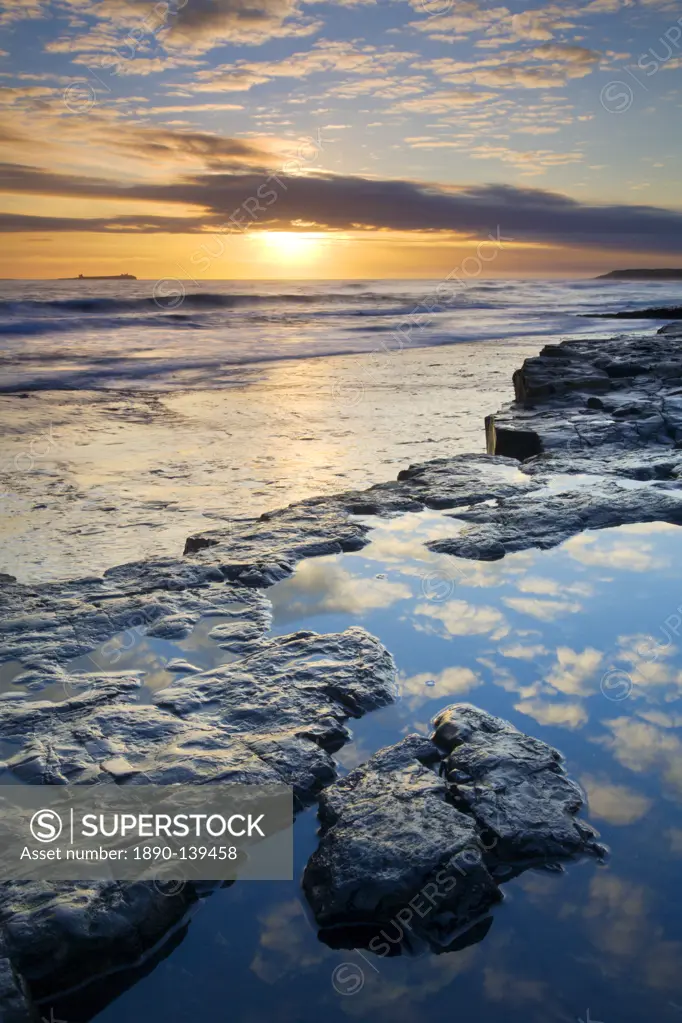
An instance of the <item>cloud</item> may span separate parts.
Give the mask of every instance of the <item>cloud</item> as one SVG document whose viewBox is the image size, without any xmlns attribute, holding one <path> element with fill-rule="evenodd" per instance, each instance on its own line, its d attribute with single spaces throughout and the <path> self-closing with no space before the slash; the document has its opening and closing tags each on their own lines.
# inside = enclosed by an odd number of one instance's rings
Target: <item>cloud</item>
<svg viewBox="0 0 682 1023">
<path fill-rule="evenodd" d="M 590 66 L 599 61 L 601 57 L 600 52 L 578 45 L 548 44 L 533 49 L 532 56 L 542 60 L 559 61 L 574 64 Z"/>
<path fill-rule="evenodd" d="M 446 82 L 456 85 L 472 84 L 499 88 L 523 88 L 534 89 L 563 87 L 570 79 L 586 77 L 592 71 L 601 58 L 601 53 L 583 46 L 568 44 L 547 43 L 533 48 L 508 49 L 481 59 L 470 61 L 457 60 L 442 57 L 420 63 L 412 64 L 414 68 L 428 70 Z"/>
<path fill-rule="evenodd" d="M 636 792 L 625 786 L 614 784 L 606 779 L 586 775 L 580 779 L 587 793 L 590 817 L 603 820 L 617 826 L 629 825 L 645 816 L 648 812 L 652 805 L 652 800 L 645 796 Z"/>
<path fill-rule="evenodd" d="M 490 606 L 476 606 L 461 600 L 452 600 L 440 606 L 424 603 L 418 604 L 414 610 L 415 615 L 424 616 L 440 623 L 443 627 L 439 632 L 446 637 L 454 636 L 494 634 L 493 638 L 500 638 L 506 634 L 508 630 L 504 616 L 498 609 Z"/>
<path fill-rule="evenodd" d="M 659 728 L 636 717 L 619 717 L 603 723 L 612 733 L 596 741 L 612 751 L 615 758 L 626 768 L 637 773 L 647 773 L 658 772 L 667 792 L 679 802 L 682 798 L 682 743 L 677 735 L 671 730 Z"/>
<path fill-rule="evenodd" d="M 523 700 L 514 705 L 515 710 L 531 717 L 543 726 L 563 727 L 573 730 L 584 726 L 588 720 L 588 715 L 582 704 L 576 702 L 570 703 L 556 702 L 536 698 Z"/>
<path fill-rule="evenodd" d="M 295 176 L 279 175 L 275 201 L 269 208 L 263 205 L 257 216 L 258 227 L 290 229 L 297 220 L 329 230 L 352 230 L 354 225 L 382 230 L 452 232 L 474 238 L 502 237 L 502 244 L 527 242 L 682 255 L 682 212 L 645 205 L 604 205 L 585 203 L 551 191 L 502 185 L 448 186 L 407 180 L 374 178 L 317 172 Z M 31 194 L 101 196 L 179 204 L 204 208 L 206 214 L 186 222 L 186 231 L 201 231 L 226 223 L 242 202 L 266 187 L 263 172 L 194 174 L 172 182 L 121 184 L 48 171 L 36 167 L 0 164 L 0 191 Z M 139 128 L 128 129 L 110 143 L 136 153 L 186 159 L 189 154 L 219 167 L 221 162 L 277 167 L 277 151 L 253 140 L 232 140 L 208 133 Z M 543 603 L 507 598 L 511 607 L 542 617 Z M 546 613 L 577 611 L 580 605 L 544 603 Z"/>
<path fill-rule="evenodd" d="M 500 648 L 500 652 L 503 656 L 511 658 L 532 661 L 549 653 L 546 647 L 539 645 L 525 645 L 517 643 L 504 648 Z"/>
<path fill-rule="evenodd" d="M 415 697 L 421 700 L 444 698 L 450 696 L 459 696 L 483 684 L 481 676 L 466 667 L 449 667 L 436 674 L 428 673 L 422 673 L 400 679 L 400 691 L 403 696 Z"/>
<path fill-rule="evenodd" d="M 383 579 L 370 579 L 353 576 L 349 571 L 337 565 L 310 561 L 303 564 L 281 593 L 273 591 L 273 604 L 277 621 L 281 623 L 315 615 L 334 613 L 342 613 L 361 616 L 371 610 L 388 607 L 411 596 L 411 590 L 406 584 Z"/>
<path fill-rule="evenodd" d="M 131 51 L 129 64 L 155 40 L 171 54 L 182 55 L 187 63 L 189 54 L 200 54 L 225 44 L 255 46 L 276 38 L 310 36 L 322 27 L 321 21 L 304 13 L 300 0 L 178 0 L 165 5 L 151 4 L 146 0 L 108 0 L 98 3 L 83 1 L 77 7 L 79 17 L 72 22 L 79 27 L 90 26 L 79 35 L 65 34 L 49 42 L 47 49 L 51 52 L 66 52 L 90 55 L 92 59 L 107 53 Z M 34 0 L 21 0 L 17 7 L 4 16 L 5 20 L 44 17 L 47 9 Z M 126 31 L 136 33 L 125 39 L 121 37 Z"/>
<path fill-rule="evenodd" d="M 552 40 L 554 32 L 551 23 L 551 18 L 549 18 L 540 11 L 526 11 L 512 15 L 511 22 L 512 30 L 516 36 L 522 39 L 543 40 Z"/>
<path fill-rule="evenodd" d="M 323 39 L 318 41 L 308 50 L 294 53 L 282 60 L 260 61 L 239 60 L 231 64 L 221 64 L 214 68 L 197 72 L 188 88 L 194 92 L 243 91 L 272 80 L 281 79 L 305 79 L 311 75 L 326 72 L 363 76 L 370 75 L 377 86 L 389 84 L 384 80 L 396 66 L 415 57 L 415 53 L 398 51 L 391 47 L 360 46 L 353 43 Z M 340 86 L 334 85 L 335 95 Z"/>
<path fill-rule="evenodd" d="M 7 25 L 17 21 L 31 19 L 36 19 L 45 17 L 47 13 L 47 7 L 36 0 L 8 0 L 0 5 L 0 25 Z"/>
<path fill-rule="evenodd" d="M 557 690 L 567 695 L 584 696 L 590 695 L 596 688 L 596 680 L 594 685 L 586 685 L 587 681 L 594 680 L 597 672 L 603 660 L 603 655 L 601 651 L 589 647 L 581 651 L 575 651 L 568 647 L 558 647 L 556 653 L 557 657 L 555 666 L 547 677 L 546 682 Z"/>
<path fill-rule="evenodd" d="M 187 44 L 196 52 L 203 52 L 228 42 L 235 44 L 253 46 L 274 38 L 308 36 L 322 28 L 322 21 L 303 15 L 297 0 L 192 0 L 182 7 L 170 22 L 165 41 L 176 48 Z"/>
<path fill-rule="evenodd" d="M 607 537 L 597 537 L 592 534 L 581 534 L 568 540 L 563 548 L 572 559 L 586 565 L 636 572 L 648 572 L 666 566 L 666 559 L 653 553 L 653 545 L 641 539 L 629 541 L 618 535 L 611 534 Z"/>
<path fill-rule="evenodd" d="M 244 105 L 231 103 L 204 103 L 156 106 L 148 109 L 148 114 L 165 114 L 185 112 L 192 113 L 242 110 Z"/>
<path fill-rule="evenodd" d="M 428 95 L 421 98 L 405 100 L 393 105 L 392 111 L 401 111 L 433 114 L 440 113 L 448 113 L 460 107 L 467 107 L 484 103 L 496 97 L 493 93 L 479 92 L 467 89 L 458 90 L 443 90 L 432 92 Z"/>
<path fill-rule="evenodd" d="M 527 598 L 503 598 L 503 603 L 514 610 L 546 622 L 551 622 L 566 614 L 580 612 L 582 608 L 581 604 L 562 601 Z"/>
</svg>

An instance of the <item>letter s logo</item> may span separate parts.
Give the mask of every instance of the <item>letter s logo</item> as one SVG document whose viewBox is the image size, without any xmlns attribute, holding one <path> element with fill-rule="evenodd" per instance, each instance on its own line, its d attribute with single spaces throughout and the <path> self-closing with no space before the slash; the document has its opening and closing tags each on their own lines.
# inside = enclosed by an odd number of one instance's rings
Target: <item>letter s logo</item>
<svg viewBox="0 0 682 1023">
<path fill-rule="evenodd" d="M 30 823 L 30 829 L 33 836 L 36 840 L 42 843 L 52 842 L 59 838 L 63 827 L 63 823 L 59 814 L 52 810 L 48 809 L 43 809 L 36 812 L 32 817 Z"/>
</svg>

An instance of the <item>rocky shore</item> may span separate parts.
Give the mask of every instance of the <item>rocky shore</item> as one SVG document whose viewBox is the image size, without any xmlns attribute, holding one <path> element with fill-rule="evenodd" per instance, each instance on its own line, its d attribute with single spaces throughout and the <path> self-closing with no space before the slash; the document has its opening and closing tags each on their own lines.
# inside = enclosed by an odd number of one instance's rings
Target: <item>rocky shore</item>
<svg viewBox="0 0 682 1023">
<path fill-rule="evenodd" d="M 564 775 L 558 752 L 480 710 L 457 704 L 436 718 L 432 739 L 413 735 L 380 752 L 338 782 L 333 754 L 350 738 L 346 723 L 390 702 L 397 694 L 391 653 L 360 627 L 325 636 L 306 631 L 271 638 L 268 587 L 291 574 L 301 559 L 361 549 L 368 541 L 371 518 L 434 507 L 453 516 L 452 536 L 430 543 L 432 549 L 461 558 L 494 560 L 530 547 L 549 548 L 582 531 L 651 520 L 682 524 L 682 348 L 671 332 L 645 338 L 574 341 L 548 346 L 514 375 L 515 402 L 486 421 L 489 455 L 466 455 L 410 466 L 394 482 L 299 503 L 267 515 L 189 537 L 182 558 L 129 564 L 74 583 L 27 587 L 7 577 L 0 580 L 1 660 L 18 663 L 15 692 L 0 698 L 1 782 L 39 784 L 122 784 L 282 780 L 293 787 L 299 809 L 319 797 L 323 832 L 305 875 L 305 890 L 326 941 L 372 941 L 441 870 L 461 868 L 438 911 L 421 919 L 414 932 L 432 949 L 452 948 L 456 933 L 477 923 L 500 897 L 499 880 L 527 866 L 601 851 L 591 829 L 576 816 L 583 801 L 579 788 Z M 0 1018 L 10 1023 L 40 1020 L 39 1005 L 118 970 L 110 997 L 125 987 L 145 957 L 171 947 L 201 893 L 189 884 L 173 897 L 148 885 L 107 882 L 47 884 L 33 881 L 0 885 Z M 157 639 L 183 637 L 210 615 L 217 617 L 215 639 L 234 659 L 212 671 L 188 670 L 147 704 L 137 703 L 141 674 L 109 671 L 104 657 L 91 675 L 75 674 L 70 663 L 131 629 Z M 39 697 L 40 691 L 57 683 L 71 695 L 57 702 Z"/>
</svg>

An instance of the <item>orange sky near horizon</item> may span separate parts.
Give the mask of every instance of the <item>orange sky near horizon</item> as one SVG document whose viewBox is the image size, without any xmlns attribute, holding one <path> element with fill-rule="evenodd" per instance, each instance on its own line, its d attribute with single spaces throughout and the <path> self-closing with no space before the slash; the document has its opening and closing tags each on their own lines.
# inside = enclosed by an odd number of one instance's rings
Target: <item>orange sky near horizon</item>
<svg viewBox="0 0 682 1023">
<path fill-rule="evenodd" d="M 7 279 L 37 279 L 129 273 L 141 279 L 176 278 L 193 281 L 264 279 L 442 279 L 454 274 L 464 280 L 477 277 L 589 277 L 618 268 L 661 265 L 661 257 L 624 252 L 503 242 L 500 248 L 446 235 L 388 232 L 327 233 L 266 231 L 256 229 L 242 234 L 212 234 L 74 233 L 13 235 L 13 244 L 0 257 L 0 277 Z"/>
</svg>

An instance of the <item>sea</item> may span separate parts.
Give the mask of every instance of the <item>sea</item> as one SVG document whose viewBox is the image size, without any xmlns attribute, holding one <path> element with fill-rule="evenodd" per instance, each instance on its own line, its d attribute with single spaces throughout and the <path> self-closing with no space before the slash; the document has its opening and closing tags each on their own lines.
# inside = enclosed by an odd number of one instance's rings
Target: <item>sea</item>
<svg viewBox="0 0 682 1023">
<path fill-rule="evenodd" d="M 391 351 L 489 341 L 508 342 L 517 339 L 537 339 L 537 348 L 558 335 L 603 335 L 606 331 L 628 333 L 651 327 L 651 321 L 598 321 L 591 314 L 679 303 L 680 285 L 673 282 L 618 282 L 610 280 L 486 280 L 460 276 L 456 279 L 408 281 L 383 280 L 298 282 L 152 281 L 0 281 L 0 389 L 5 392 L 34 389 L 157 389 L 218 388 L 239 378 L 239 367 L 284 360 Z"/>
</svg>

